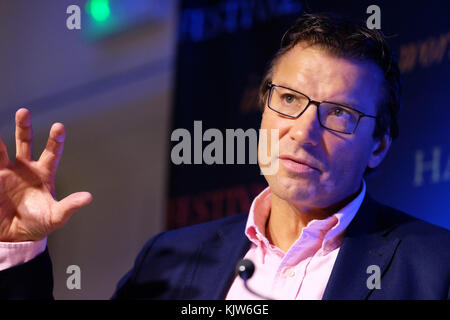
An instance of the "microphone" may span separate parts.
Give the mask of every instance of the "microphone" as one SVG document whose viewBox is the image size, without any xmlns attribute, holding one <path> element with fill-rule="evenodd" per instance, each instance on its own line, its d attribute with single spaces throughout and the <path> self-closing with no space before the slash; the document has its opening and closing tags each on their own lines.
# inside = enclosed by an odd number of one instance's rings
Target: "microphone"
<svg viewBox="0 0 450 320">
<path fill-rule="evenodd" d="M 255 266 L 253 262 L 251 260 L 247 259 L 240 259 L 237 264 L 235 271 L 243 281 L 244 282 L 244 286 L 249 292 L 258 297 L 265 300 L 274 300 L 270 298 L 260 294 L 251 289 L 248 285 L 247 280 L 251 278 L 255 270 Z"/>
</svg>

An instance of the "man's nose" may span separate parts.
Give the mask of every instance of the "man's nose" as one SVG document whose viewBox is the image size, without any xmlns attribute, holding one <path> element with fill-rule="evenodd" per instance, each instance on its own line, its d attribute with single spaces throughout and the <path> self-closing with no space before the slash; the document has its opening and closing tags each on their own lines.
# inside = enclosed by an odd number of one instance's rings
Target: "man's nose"
<svg viewBox="0 0 450 320">
<path fill-rule="evenodd" d="M 308 105 L 308 107 L 304 111 L 299 118 L 291 120 L 292 124 L 289 133 L 290 137 L 295 140 L 303 144 L 307 144 L 316 145 L 320 142 L 323 131 L 323 129 L 319 122 L 318 113 L 318 108 L 317 103 L 313 102 Z"/>
</svg>

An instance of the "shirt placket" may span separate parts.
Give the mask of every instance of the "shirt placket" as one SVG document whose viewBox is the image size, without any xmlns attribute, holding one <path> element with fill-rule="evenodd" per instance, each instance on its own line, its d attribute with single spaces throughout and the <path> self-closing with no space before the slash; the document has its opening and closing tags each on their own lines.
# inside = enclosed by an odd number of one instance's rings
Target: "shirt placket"
<svg viewBox="0 0 450 320">
<path fill-rule="evenodd" d="M 301 285 L 304 278 L 305 272 L 305 267 L 309 260 L 308 258 L 299 260 L 295 257 L 302 254 L 303 249 L 293 249 L 295 251 L 290 250 L 283 258 L 281 262 L 277 271 L 274 283 L 273 289 L 277 294 L 277 292 L 282 293 L 280 298 L 285 299 L 295 299 L 298 289 Z"/>
</svg>

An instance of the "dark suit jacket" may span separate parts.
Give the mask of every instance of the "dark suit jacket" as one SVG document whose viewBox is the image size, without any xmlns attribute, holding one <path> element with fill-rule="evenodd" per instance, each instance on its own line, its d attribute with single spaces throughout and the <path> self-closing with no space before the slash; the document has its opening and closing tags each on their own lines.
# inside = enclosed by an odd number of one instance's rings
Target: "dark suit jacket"
<svg viewBox="0 0 450 320">
<path fill-rule="evenodd" d="M 324 299 L 450 299 L 450 231 L 411 217 L 394 209 L 382 205 L 366 196 L 360 209 L 347 229 L 339 252 L 324 294 Z M 248 214 L 237 214 L 230 217 L 186 228 L 164 232 L 150 239 L 137 257 L 134 267 L 121 279 L 113 296 L 116 299 L 223 299 L 232 283 L 236 264 L 245 254 L 251 245 L 244 232 Z M 51 280 L 48 274 L 48 253 L 46 253 L 23 265 L 0 272 L 0 284 L 4 284 L 7 293 L 17 291 L 12 289 L 17 282 L 22 283 L 21 276 L 25 274 L 34 274 L 33 278 L 45 276 Z M 369 275 L 366 268 L 371 265 L 378 265 L 381 271 L 381 289 L 370 289 L 366 286 Z M 43 297 L 51 296 L 48 286 L 41 283 Z M 35 297 L 37 288 L 35 287 L 22 297 Z"/>
</svg>

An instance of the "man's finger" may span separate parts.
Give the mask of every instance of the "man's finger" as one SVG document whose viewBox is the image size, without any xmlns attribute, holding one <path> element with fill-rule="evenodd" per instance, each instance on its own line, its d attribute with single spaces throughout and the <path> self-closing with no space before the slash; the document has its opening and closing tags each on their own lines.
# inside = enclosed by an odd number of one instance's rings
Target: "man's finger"
<svg viewBox="0 0 450 320">
<path fill-rule="evenodd" d="M 39 159 L 39 162 L 45 167 L 52 172 L 56 171 L 58 165 L 63 151 L 65 138 L 65 129 L 63 124 L 59 123 L 56 123 L 52 125 L 46 147 Z"/>
<path fill-rule="evenodd" d="M 0 169 L 6 167 L 9 163 L 9 158 L 6 147 L 4 144 L 4 143 L 0 137 Z"/>
<path fill-rule="evenodd" d="M 16 135 L 15 133 L 16 141 L 16 157 L 22 159 L 31 160 L 32 154 L 32 140 L 33 136 L 31 122 L 31 116 L 29 110 L 22 108 L 17 111 L 15 116 L 16 126 Z"/>
<path fill-rule="evenodd" d="M 68 196 L 56 203 L 52 212 L 53 216 L 52 217 L 53 227 L 57 228 L 65 224 L 76 210 L 88 204 L 92 201 L 92 195 L 88 192 L 78 192 Z"/>
</svg>

